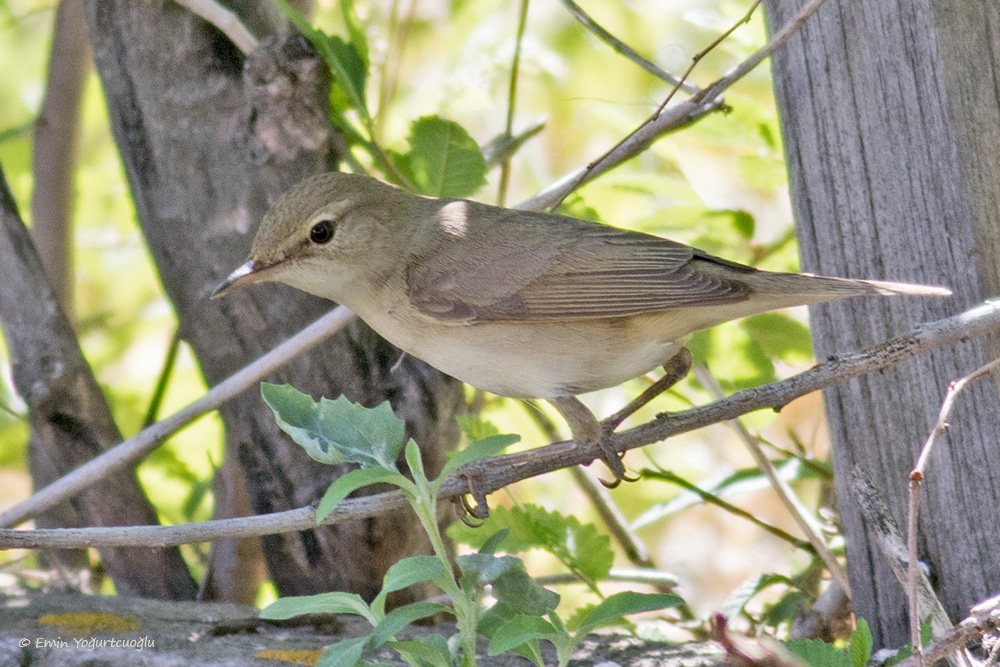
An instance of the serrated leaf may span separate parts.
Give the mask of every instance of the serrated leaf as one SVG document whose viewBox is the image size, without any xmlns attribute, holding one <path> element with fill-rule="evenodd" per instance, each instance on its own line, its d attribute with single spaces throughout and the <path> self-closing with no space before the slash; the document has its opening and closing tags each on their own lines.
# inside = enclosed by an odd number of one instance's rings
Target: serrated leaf
<svg viewBox="0 0 1000 667">
<path fill-rule="evenodd" d="M 377 622 L 369 607 L 359 595 L 345 592 L 333 592 L 314 595 L 285 597 L 278 600 L 260 611 L 260 618 L 275 620 L 282 620 L 305 614 L 351 614 L 361 616 L 367 620 L 374 626 Z"/>
<path fill-rule="evenodd" d="M 857 617 L 857 626 L 850 636 L 848 646 L 848 655 L 851 667 L 866 667 L 871 657 L 873 645 L 873 638 L 869 627 L 865 618 Z"/>
<path fill-rule="evenodd" d="M 435 116 L 424 116 L 413 122 L 408 140 L 411 149 L 405 154 L 397 155 L 396 166 L 410 181 L 420 194 L 446 198 L 458 198 L 470 196 L 486 183 L 486 165 L 478 145 L 458 123 Z"/>
<path fill-rule="evenodd" d="M 327 647 L 316 663 L 316 667 L 353 667 L 359 663 L 368 637 L 359 637 L 340 641 Z"/>
<path fill-rule="evenodd" d="M 585 616 L 578 630 L 586 633 L 599 626 L 617 622 L 625 616 L 630 614 L 658 610 L 677 606 L 683 604 L 684 600 L 678 596 L 670 594 L 644 594 L 627 591 L 610 596 L 595 607 Z"/>
<path fill-rule="evenodd" d="M 317 506 L 317 523 L 322 522 L 336 507 L 343 500 L 352 492 L 362 487 L 377 483 L 388 483 L 396 485 L 406 491 L 412 491 L 414 485 L 400 473 L 380 468 L 364 468 L 350 471 L 335 480 L 327 490 Z"/>
<path fill-rule="evenodd" d="M 387 401 L 370 409 L 354 403 L 342 396 L 334 400 L 323 398 L 318 402 L 291 386 L 261 383 L 261 395 L 273 412 L 280 428 L 287 433 L 315 459 L 325 463 L 355 462 L 366 468 L 375 466 L 395 471 L 397 458 L 403 445 L 405 422 L 395 417 Z"/>
<path fill-rule="evenodd" d="M 609 536 L 600 534 L 594 525 L 581 523 L 576 517 L 562 515 L 531 504 L 520 507 L 510 508 L 498 507 L 493 510 L 484 527 L 491 531 L 509 530 L 508 536 L 499 547 L 508 552 L 518 552 L 533 548 L 540 548 L 554 554 L 572 570 L 581 573 L 595 581 L 606 578 L 614 559 Z M 461 525 L 453 525 L 448 532 L 457 541 L 469 544 L 475 548 L 481 548 L 488 534 L 481 529 L 470 529 Z"/>
<path fill-rule="evenodd" d="M 374 629 L 371 634 L 373 648 L 377 648 L 386 642 L 392 639 L 395 634 L 415 621 L 430 617 L 443 612 L 453 613 L 452 609 L 442 604 L 427 602 L 416 602 L 393 609 Z"/>
<path fill-rule="evenodd" d="M 556 634 L 556 629 L 546 620 L 537 616 L 527 615 L 518 615 L 509 619 L 499 627 L 493 633 L 488 646 L 488 655 L 493 656 L 515 649 L 531 642 L 536 642 L 540 639 L 546 639 Z"/>
<path fill-rule="evenodd" d="M 782 643 L 786 648 L 795 655 L 801 658 L 811 667 L 851 667 L 851 662 L 845 651 L 839 649 L 835 646 L 819 639 L 799 639 Z"/>
</svg>

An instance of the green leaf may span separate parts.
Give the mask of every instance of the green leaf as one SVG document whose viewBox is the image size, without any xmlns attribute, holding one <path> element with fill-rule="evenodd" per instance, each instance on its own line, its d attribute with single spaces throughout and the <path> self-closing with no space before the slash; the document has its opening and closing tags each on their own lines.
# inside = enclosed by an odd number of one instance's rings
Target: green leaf
<svg viewBox="0 0 1000 667">
<path fill-rule="evenodd" d="M 376 466 L 396 472 L 396 460 L 404 443 L 405 422 L 395 417 L 388 401 L 370 409 L 354 403 L 342 396 L 334 400 L 323 398 L 318 402 L 289 385 L 261 383 L 262 397 L 274 413 L 279 427 L 287 433 L 315 459 L 324 463 L 355 462 L 366 468 Z"/>
<path fill-rule="evenodd" d="M 353 667 L 359 663 L 368 637 L 359 637 L 340 641 L 327 647 L 316 663 L 316 667 Z"/>
<path fill-rule="evenodd" d="M 366 619 L 374 626 L 377 622 L 369 607 L 358 594 L 343 592 L 332 592 L 308 596 L 297 596 L 281 598 L 262 610 L 259 614 L 261 618 L 273 620 L 282 620 L 305 614 L 351 614 L 361 616 Z"/>
<path fill-rule="evenodd" d="M 846 652 L 831 644 L 818 639 L 798 639 L 789 641 L 782 644 L 792 653 L 801 658 L 812 667 L 851 667 L 851 661 L 848 657 Z"/>
<path fill-rule="evenodd" d="M 683 604 L 683 599 L 678 596 L 669 594 L 642 594 L 634 592 L 623 592 L 608 597 L 589 612 L 582 621 L 578 629 L 581 633 L 587 633 L 599 626 L 618 622 L 625 616 L 630 614 L 663 609 L 677 606 Z"/>
<path fill-rule="evenodd" d="M 349 43 L 355 48 L 366 70 L 369 66 L 370 62 L 367 38 L 360 24 L 360 20 L 355 10 L 355 0 L 340 0 L 340 8 L 349 39 Z"/>
<path fill-rule="evenodd" d="M 498 601 L 504 604 L 514 612 L 539 616 L 555 608 L 559 601 L 559 595 L 546 589 L 529 576 L 521 559 L 511 556 L 495 556 L 486 552 L 455 557 L 462 574 L 463 587 L 480 588 L 493 583 L 493 593 Z"/>
<path fill-rule="evenodd" d="M 500 430 L 495 424 L 475 416 L 460 415 L 455 418 L 462 431 L 470 441 L 482 440 L 492 436 L 500 435 Z"/>
<path fill-rule="evenodd" d="M 508 536 L 499 547 L 510 553 L 524 551 L 531 548 L 541 548 L 557 556 L 567 567 L 594 580 L 606 579 L 614 558 L 609 536 L 600 534 L 594 525 L 581 523 L 576 517 L 562 515 L 531 504 L 520 507 L 510 508 L 500 507 L 494 508 L 484 527 L 491 531 L 509 530 Z M 449 528 L 449 535 L 457 541 L 482 549 L 485 539 L 492 533 L 456 524 Z"/>
<path fill-rule="evenodd" d="M 287 17 L 308 40 L 329 65 L 334 76 L 331 98 L 335 108 L 339 111 L 354 109 L 366 120 L 370 118 L 365 95 L 365 88 L 368 74 L 367 55 L 367 44 L 363 39 L 363 34 L 348 23 L 348 30 L 351 34 L 352 43 L 345 42 L 341 37 L 328 35 L 312 26 L 304 16 L 284 0 L 279 0 L 278 4 Z M 362 39 L 359 43 L 353 40 L 360 34 Z"/>
<path fill-rule="evenodd" d="M 480 634 L 488 639 L 492 640 L 497 630 L 512 619 L 519 615 L 502 602 L 498 602 L 484 612 L 480 618 L 477 630 Z M 532 639 L 509 650 L 524 657 L 540 667 L 544 667 L 544 662 L 541 657 L 538 639 Z M 558 616 L 552 615 L 554 619 L 558 620 Z"/>
<path fill-rule="evenodd" d="M 812 358 L 813 354 L 811 337 L 808 327 L 786 314 L 772 312 L 741 319 L 738 324 L 752 340 L 756 341 L 767 356 L 792 361 L 806 361 Z"/>
<path fill-rule="evenodd" d="M 384 613 L 386 597 L 392 592 L 404 589 L 416 583 L 433 580 L 444 572 L 444 565 L 436 556 L 426 555 L 418 555 L 405 558 L 395 563 L 389 568 L 384 577 L 382 588 L 372 603 L 372 607 L 379 616 Z"/>
<path fill-rule="evenodd" d="M 435 667 L 451 667 L 452 659 L 448 647 L 447 639 L 438 633 L 416 638 L 410 641 L 395 641 L 385 642 L 385 646 L 398 652 L 410 665 L 426 664 Z"/>
<path fill-rule="evenodd" d="M 873 638 L 869 627 L 865 618 L 857 617 L 857 626 L 850 636 L 848 646 L 848 656 L 850 661 L 851 667 L 866 667 L 871 656 L 873 645 Z"/>
<path fill-rule="evenodd" d="M 516 612 L 530 615 L 539 616 L 555 609 L 558 605 L 560 598 L 558 594 L 547 589 L 532 578 L 524 568 L 522 563 L 520 569 L 512 569 L 504 573 L 493 582 L 493 594 L 498 601 L 502 601 Z"/>
<path fill-rule="evenodd" d="M 722 498 L 742 493 L 749 493 L 770 488 L 770 482 L 757 467 L 741 469 L 718 480 L 709 480 L 698 486 L 705 494 Z M 685 490 L 667 502 L 653 505 L 634 519 L 629 528 L 635 530 L 647 526 L 690 507 L 706 501 L 694 491 Z M 814 468 L 807 465 L 797 456 L 787 459 L 774 459 L 773 463 L 780 477 L 787 482 L 820 478 L 821 476 Z"/>
<path fill-rule="evenodd" d="M 364 468 L 350 471 L 335 480 L 327 490 L 318 504 L 316 518 L 318 523 L 323 521 L 336 507 L 343 500 L 352 492 L 362 487 L 377 483 L 388 483 L 396 485 L 406 491 L 413 490 L 413 484 L 400 473 L 380 468 Z"/>
<path fill-rule="evenodd" d="M 557 633 L 556 629 L 546 620 L 537 616 L 521 614 L 510 618 L 493 633 L 488 646 L 488 652 L 489 656 L 495 656 L 507 651 L 513 650 L 529 642 L 549 638 Z"/>
<path fill-rule="evenodd" d="M 435 116 L 425 116 L 412 123 L 408 140 L 411 149 L 404 155 L 397 155 L 396 166 L 410 181 L 420 194 L 446 198 L 458 198 L 470 196 L 486 183 L 486 165 L 478 145 L 458 123 Z"/>
<path fill-rule="evenodd" d="M 373 648 L 377 648 L 393 638 L 395 634 L 415 621 L 433 616 L 439 613 L 453 613 L 452 609 L 443 604 L 427 602 L 416 602 L 393 609 L 373 630 L 371 636 Z"/>
<path fill-rule="evenodd" d="M 442 481 L 463 465 L 476 461 L 485 459 L 495 455 L 510 445 L 519 441 L 521 436 L 514 434 L 504 434 L 491 436 L 471 443 L 463 449 L 453 454 L 443 467 L 438 479 Z"/>
<path fill-rule="evenodd" d="M 509 534 L 509 529 L 503 529 L 496 532 L 484 541 L 482 545 L 479 549 L 479 553 L 490 554 L 494 554 L 499 548 Z"/>
</svg>

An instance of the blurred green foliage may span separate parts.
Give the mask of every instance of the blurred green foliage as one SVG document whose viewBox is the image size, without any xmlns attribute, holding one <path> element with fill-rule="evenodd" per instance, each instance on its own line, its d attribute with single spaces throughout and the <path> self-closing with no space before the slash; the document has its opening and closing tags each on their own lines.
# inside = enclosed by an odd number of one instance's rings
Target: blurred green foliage
<svg viewBox="0 0 1000 667">
<path fill-rule="evenodd" d="M 491 0 L 420 3 L 356 2 L 349 13 L 335 0 L 320 0 L 313 25 L 331 37 L 331 55 L 346 63 L 332 99 L 333 109 L 355 130 L 354 157 L 369 168 L 388 156 L 402 156 L 424 138 L 413 121 L 426 117 L 454 121 L 481 147 L 503 131 L 518 4 Z M 562 210 L 571 214 L 670 237 L 732 259 L 774 270 L 797 270 L 781 144 L 768 67 L 764 65 L 734 87 L 726 96 L 731 112 L 712 115 L 686 131 L 660 140 L 649 150 L 570 196 Z M 85 98 L 75 213 L 76 320 L 82 346 L 104 388 L 124 436 L 142 425 L 176 322 L 143 242 L 111 137 L 97 77 L 91 72 Z M 648 117 L 671 89 L 594 38 L 556 2 L 532 2 L 522 49 L 514 133 L 544 118 L 547 126 L 513 155 L 508 202 L 520 201 L 603 153 Z M 0 3 L 0 62 L 18 62 L 0 72 L 0 162 L 28 224 L 32 182 L 30 125 L 40 106 L 55 3 L 36 0 L 5 0 Z M 744 14 L 747 4 L 729 0 L 594 0 L 585 7 L 601 25 L 668 71 L 683 72 L 691 57 Z M 691 344 L 698 361 L 707 361 L 728 390 L 760 384 L 808 363 L 811 348 L 802 312 L 764 315 L 697 334 Z M 182 431 L 141 466 L 140 476 L 166 523 L 205 518 L 210 513 L 212 472 L 222 459 L 221 426 L 213 416 Z M 737 447 L 716 428 L 632 453 L 625 463 L 641 467 L 645 455 L 693 480 L 725 477 L 746 465 Z M 664 539 L 678 529 L 660 522 L 641 531 L 657 558 L 707 588 L 713 578 L 706 557 L 731 558 L 733 553 L 693 539 L 680 547 Z M 518 499 L 586 521 L 597 520 L 563 472 L 518 485 Z M 690 78 L 700 86 L 709 83 L 747 57 L 765 41 L 760 13 L 702 61 Z M 520 403 L 487 396 L 483 415 L 506 431 L 523 432 L 528 447 L 547 441 Z M 166 415 L 197 397 L 205 388 L 189 351 L 183 347 L 159 414 Z M 26 431 L 23 419 L 0 408 L 0 465 L 23 478 Z M 624 485 L 613 493 L 628 517 L 636 517 L 653 504 L 669 501 L 678 491 L 651 485 Z M 634 419 L 649 419 L 656 410 L 677 410 L 710 399 L 690 378 Z M 600 414 L 610 414 L 649 382 L 641 378 L 585 399 Z M 0 404 L 19 414 L 25 410 L 10 387 L 8 359 L 0 348 Z M 743 570 L 703 592 L 706 610 L 727 595 L 726 582 L 744 580 Z M 496 170 L 473 196 L 489 203 L 496 199 Z M 813 410 L 801 425 L 786 423 L 781 429 L 800 428 L 808 442 L 820 420 Z M 758 413 L 747 420 L 752 427 L 766 427 L 775 417 Z M 409 178 L 422 179 L 419 165 L 400 161 Z M 481 181 L 460 185 L 469 194 Z M 691 561 L 673 554 L 683 547 Z M 0 505 L 18 498 L 1 496 Z"/>
</svg>

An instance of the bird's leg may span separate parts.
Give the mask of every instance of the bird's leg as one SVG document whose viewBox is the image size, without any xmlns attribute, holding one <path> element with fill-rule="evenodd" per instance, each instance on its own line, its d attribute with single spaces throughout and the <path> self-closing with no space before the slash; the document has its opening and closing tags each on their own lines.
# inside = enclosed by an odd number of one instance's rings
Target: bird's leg
<svg viewBox="0 0 1000 667">
<path fill-rule="evenodd" d="M 610 469 L 614 477 L 614 482 L 601 482 L 612 488 L 618 485 L 625 477 L 625 469 L 621 459 L 622 455 L 618 451 L 611 447 L 605 430 L 590 410 L 577 398 L 570 396 L 548 399 L 551 404 L 560 412 L 570 428 L 574 442 L 579 446 L 585 449 L 598 448 L 600 452 L 599 457 Z"/>
<path fill-rule="evenodd" d="M 612 483 L 601 480 L 604 485 L 613 488 L 625 480 L 632 481 L 627 478 L 622 460 L 623 455 L 611 446 L 609 437 L 623 421 L 654 398 L 675 384 L 689 372 L 692 364 L 692 355 L 686 347 L 682 349 L 663 366 L 665 375 L 648 388 L 622 409 L 603 421 L 598 421 L 592 412 L 576 397 L 561 397 L 548 400 L 560 413 L 568 424 L 576 444 L 584 448 L 597 447 L 600 451 L 599 457 L 609 468 L 614 476 Z"/>
<path fill-rule="evenodd" d="M 652 384 L 637 397 L 623 408 L 600 423 L 606 433 L 613 432 L 626 419 L 648 403 L 654 398 L 673 386 L 687 375 L 692 365 L 692 354 L 686 347 L 682 347 L 679 352 L 663 365 L 665 375 Z"/>
</svg>

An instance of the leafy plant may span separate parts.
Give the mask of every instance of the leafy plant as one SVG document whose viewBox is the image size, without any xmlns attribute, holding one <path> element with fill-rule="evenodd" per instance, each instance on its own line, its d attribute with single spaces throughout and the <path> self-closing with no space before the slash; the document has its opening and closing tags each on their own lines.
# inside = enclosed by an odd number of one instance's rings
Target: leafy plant
<svg viewBox="0 0 1000 667">
<path fill-rule="evenodd" d="M 314 27 L 297 11 L 285 2 L 278 2 L 286 15 L 307 38 L 329 66 L 333 77 L 331 93 L 331 121 L 344 135 L 350 148 L 362 150 L 388 179 L 416 193 L 439 197 L 467 197 L 486 184 L 487 164 L 477 143 L 459 123 L 434 115 L 421 117 L 410 124 L 409 150 L 404 152 L 384 149 L 377 141 L 374 118 L 368 106 L 366 94 L 369 65 L 369 48 L 351 2 L 341 0 L 340 5 L 346 36 L 330 35 Z"/>
<path fill-rule="evenodd" d="M 618 622 L 624 615 L 677 605 L 683 601 L 676 596 L 618 593 L 565 623 L 554 613 L 560 597 L 531 579 L 519 557 L 496 554 L 503 544 L 514 550 L 543 545 L 559 555 L 569 568 L 594 579 L 606 575 L 611 563 L 608 540 L 574 519 L 547 514 L 536 508 L 520 509 L 508 527 L 480 541 L 477 553 L 459 556 L 451 563 L 437 520 L 437 499 L 444 480 L 463 465 L 492 456 L 519 439 L 516 435 L 487 434 L 453 455 L 435 480 L 428 480 L 417 444 L 412 439 L 404 442 L 404 423 L 393 415 L 388 403 L 369 410 L 342 398 L 317 401 L 289 386 L 263 383 L 262 396 L 275 415 L 278 425 L 318 461 L 333 464 L 352 462 L 362 466 L 335 480 L 318 505 L 317 522 L 324 520 L 346 496 L 363 486 L 381 481 L 401 489 L 431 541 L 435 555 L 410 556 L 394 564 L 384 576 L 382 589 L 370 604 L 353 593 L 334 592 L 279 600 L 262 611 L 263 618 L 282 619 L 309 613 L 341 613 L 358 615 L 368 621 L 372 629 L 369 635 L 342 641 L 326 649 L 318 665 L 358 665 L 365 649 L 391 648 L 412 665 L 475 665 L 477 635 L 488 637 L 491 656 L 511 650 L 542 666 L 540 639 L 555 645 L 560 666 L 566 664 L 580 639 L 597 627 Z M 442 613 L 454 615 L 459 632 L 449 639 L 436 634 L 401 642 L 396 635 L 410 623 Z M 449 603 L 416 602 L 385 612 L 388 594 L 428 580 L 438 586 L 449 598 Z M 395 464 L 401 452 L 412 476 L 404 476 Z M 488 589 L 497 602 L 487 610 L 483 602 Z M 479 424 L 468 424 L 479 431 L 490 431 Z"/>
</svg>

